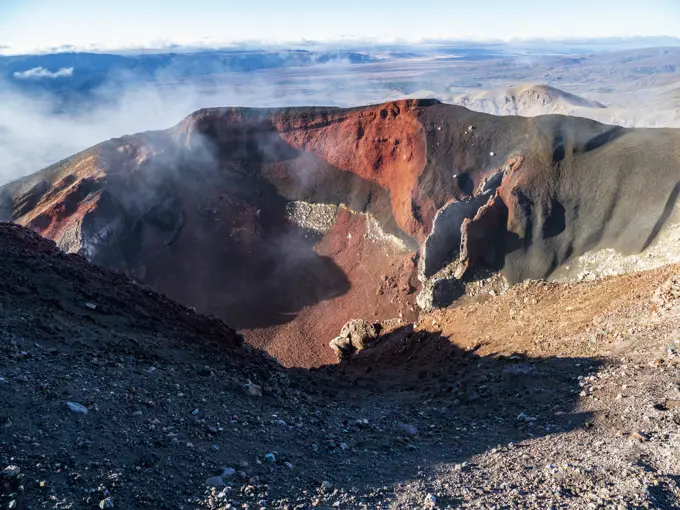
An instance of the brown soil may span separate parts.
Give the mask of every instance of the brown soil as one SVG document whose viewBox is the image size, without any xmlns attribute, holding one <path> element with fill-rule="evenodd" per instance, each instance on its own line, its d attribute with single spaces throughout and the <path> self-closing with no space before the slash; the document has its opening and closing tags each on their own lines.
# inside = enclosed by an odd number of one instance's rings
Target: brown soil
<svg viewBox="0 0 680 510">
<path fill-rule="evenodd" d="M 311 367 L 336 362 L 335 356 L 328 344 L 346 322 L 355 317 L 364 317 L 375 321 L 396 318 L 412 321 L 417 317 L 415 295 L 418 284 L 416 276 L 415 253 L 405 253 L 384 241 L 367 238 L 366 221 L 363 216 L 341 210 L 331 230 L 322 237 L 315 247 L 315 252 L 321 257 L 327 257 L 334 262 L 346 277 L 349 288 L 345 293 L 301 309 L 294 320 L 278 326 L 250 330 L 245 333 L 246 339 L 257 347 L 265 349 L 286 366 Z"/>
<path fill-rule="evenodd" d="M 650 291 L 678 272 L 678 266 L 667 266 L 659 271 L 635 273 L 574 285 L 557 284 L 538 281 L 529 281 L 515 286 L 499 297 L 483 295 L 467 305 L 423 315 L 417 323 L 417 329 L 441 333 L 466 349 L 474 349 L 481 355 L 501 354 L 510 356 L 517 351 L 531 356 L 549 353 L 556 355 L 589 355 L 593 350 L 590 335 L 596 327 L 593 323 L 596 317 L 612 310 L 613 306 L 623 309 L 648 297 Z M 613 348 L 619 339 L 608 335 L 598 338 L 597 351 L 601 354 L 611 354 L 607 347 Z M 580 336 L 577 341 L 565 345 L 562 339 L 568 335 Z"/>
</svg>

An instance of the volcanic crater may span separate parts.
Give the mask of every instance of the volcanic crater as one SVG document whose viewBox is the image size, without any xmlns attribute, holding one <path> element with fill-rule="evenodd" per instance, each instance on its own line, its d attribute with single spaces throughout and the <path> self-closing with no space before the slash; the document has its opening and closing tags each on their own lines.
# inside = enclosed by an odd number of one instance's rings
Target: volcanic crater
<svg viewBox="0 0 680 510">
<path fill-rule="evenodd" d="M 21 224 L 56 242 L 65 251 L 83 254 L 93 262 L 116 269 L 202 313 L 216 315 L 288 366 L 314 367 L 336 361 L 328 343 L 349 319 L 415 321 L 420 310 L 447 306 L 465 294 L 466 286 L 499 270 L 510 283 L 545 277 L 587 252 L 609 247 L 628 254 L 644 251 L 675 218 L 675 204 L 680 186 L 680 133 L 670 129 L 624 129 L 585 119 L 554 115 L 529 118 L 492 116 L 429 100 L 404 100 L 381 105 L 345 109 L 321 107 L 276 109 L 221 108 L 200 110 L 167 131 L 149 132 L 110 140 L 0 189 L 0 219 Z"/>
</svg>

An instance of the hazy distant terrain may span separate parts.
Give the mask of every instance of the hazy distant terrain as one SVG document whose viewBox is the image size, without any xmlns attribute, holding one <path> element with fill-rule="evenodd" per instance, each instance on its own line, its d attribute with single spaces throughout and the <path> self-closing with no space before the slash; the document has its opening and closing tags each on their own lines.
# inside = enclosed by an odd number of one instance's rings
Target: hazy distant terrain
<svg viewBox="0 0 680 510">
<path fill-rule="evenodd" d="M 121 54 L 71 53 L 0 57 L 0 182 L 5 182 L 37 170 L 103 140 L 146 130 L 167 128 L 198 108 L 228 105 L 262 107 L 305 105 L 354 106 L 409 97 L 431 97 L 488 113 L 530 115 L 557 113 L 589 117 L 603 122 L 628 126 L 678 126 L 680 114 L 680 48 L 675 38 L 650 41 L 617 41 L 512 45 L 496 44 L 340 47 L 311 47 L 303 50 L 274 48 L 164 53 Z M 631 45 L 654 42 L 668 46 L 630 49 Z"/>
<path fill-rule="evenodd" d="M 540 84 L 526 84 L 505 88 L 479 91 L 457 95 L 435 94 L 422 92 L 414 95 L 420 97 L 433 97 L 448 103 L 460 105 L 473 110 L 496 115 L 519 115 L 528 117 L 549 114 L 558 114 L 590 118 L 599 122 L 627 127 L 680 127 L 680 87 L 669 91 L 662 87 L 658 90 L 649 92 L 646 98 L 632 101 L 626 106 L 607 106 L 597 101 L 587 99 L 556 88 Z"/>
</svg>

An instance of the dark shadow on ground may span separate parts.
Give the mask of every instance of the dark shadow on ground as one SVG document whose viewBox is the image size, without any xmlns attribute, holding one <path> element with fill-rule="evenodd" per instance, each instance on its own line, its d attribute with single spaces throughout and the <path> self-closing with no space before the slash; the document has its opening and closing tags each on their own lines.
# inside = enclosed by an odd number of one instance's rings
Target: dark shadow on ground
<svg viewBox="0 0 680 510">
<path fill-rule="evenodd" d="M 338 444 L 344 443 L 349 447 L 329 469 L 320 465 L 324 475 L 335 483 L 348 486 L 398 483 L 415 478 L 419 470 L 426 470 L 444 463 L 460 463 L 493 448 L 551 434 L 558 434 L 588 425 L 592 415 L 578 411 L 579 391 L 578 376 L 593 373 L 602 363 L 592 358 L 531 358 L 518 354 L 510 356 L 479 356 L 475 350 L 464 351 L 442 335 L 414 331 L 410 325 L 387 335 L 376 347 L 360 352 L 351 360 L 319 371 L 345 380 L 351 386 L 325 392 L 329 399 L 349 404 L 356 411 L 353 416 L 338 414 L 329 419 L 333 440 L 323 447 L 332 455 Z M 366 419 L 368 424 L 356 423 L 356 415 Z"/>
<path fill-rule="evenodd" d="M 138 251 L 134 265 L 147 268 L 143 281 L 173 298 L 204 313 L 215 314 L 237 329 L 266 327 L 291 321 L 302 308 L 342 295 L 350 289 L 350 283 L 342 270 L 331 258 L 319 255 L 314 248 L 320 237 L 318 232 L 297 225 L 287 219 L 286 200 L 273 189 L 242 176 L 231 176 L 217 184 L 213 181 L 214 192 L 206 192 L 211 185 L 207 182 L 177 191 L 184 210 L 185 224 L 177 238 L 167 246 L 151 227 L 141 234 L 144 247 Z"/>
<path fill-rule="evenodd" d="M 661 230 L 671 215 L 675 207 L 680 191 L 680 181 L 674 187 L 670 194 L 662 212 L 656 222 L 642 248 L 643 251 L 650 246 Z"/>
<path fill-rule="evenodd" d="M 156 293 L 134 284 L 122 275 L 87 263 L 80 256 L 59 254 L 51 243 L 17 226 L 10 229 L 26 233 L 20 238 L 4 235 L 0 241 L 0 307 L 2 323 L 0 330 L 0 424 L 5 432 L 0 443 L 0 458 L 21 468 L 26 484 L 18 499 L 17 510 L 39 508 L 48 490 L 73 508 L 90 508 L 111 494 L 117 508 L 175 508 L 178 498 L 205 497 L 205 481 L 230 466 L 239 471 L 228 481 L 239 504 L 281 498 L 310 500 L 324 480 L 346 489 L 364 486 L 388 487 L 373 499 L 360 501 L 369 509 L 389 499 L 389 488 L 420 477 L 444 463 L 465 462 L 491 448 L 586 426 L 590 416 L 578 412 L 578 377 L 598 369 L 599 361 L 591 359 L 479 356 L 479 348 L 464 351 L 439 334 L 414 332 L 411 327 L 402 327 L 346 363 L 315 370 L 284 369 L 255 349 L 238 348 L 237 334 L 216 319 L 200 316 Z M 87 415 L 70 411 L 65 402 L 76 402 L 90 409 Z M 248 394 L 248 380 L 262 388 L 262 396 Z M 661 504 L 669 498 L 660 490 L 654 496 Z M 271 452 L 275 462 L 264 457 Z"/>
<path fill-rule="evenodd" d="M 107 183 L 107 194 L 116 205 L 113 215 L 126 217 L 130 229 L 106 249 L 115 257 L 93 261 L 116 269 L 122 266 L 138 280 L 203 313 L 215 314 L 236 329 L 266 328 L 292 321 L 301 309 L 348 293 L 351 284 L 341 268 L 330 257 L 319 255 L 314 248 L 324 234 L 290 220 L 288 206 L 294 199 L 314 204 L 347 205 L 352 211 L 373 213 L 385 230 L 412 244 L 412 240 L 399 229 L 393 216 L 389 193 L 376 184 L 350 172 L 335 167 L 316 155 L 299 150 L 289 145 L 266 118 L 255 122 L 252 131 L 206 130 L 197 142 L 169 158 L 159 156 L 140 171 L 112 176 Z M 125 264 L 120 264 L 119 251 L 124 251 Z M 138 210 L 147 210 L 140 219 Z"/>
</svg>

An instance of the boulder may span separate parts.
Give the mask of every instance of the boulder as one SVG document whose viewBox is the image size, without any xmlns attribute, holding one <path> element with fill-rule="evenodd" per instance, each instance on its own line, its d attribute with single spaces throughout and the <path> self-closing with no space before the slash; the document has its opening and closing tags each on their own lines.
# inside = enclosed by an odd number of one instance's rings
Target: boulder
<svg viewBox="0 0 680 510">
<path fill-rule="evenodd" d="M 347 359 L 355 353 L 372 345 L 379 338 L 379 327 L 375 324 L 373 324 L 361 319 L 352 319 L 342 327 L 340 335 L 333 339 L 329 345 L 336 353 L 339 360 Z"/>
</svg>

